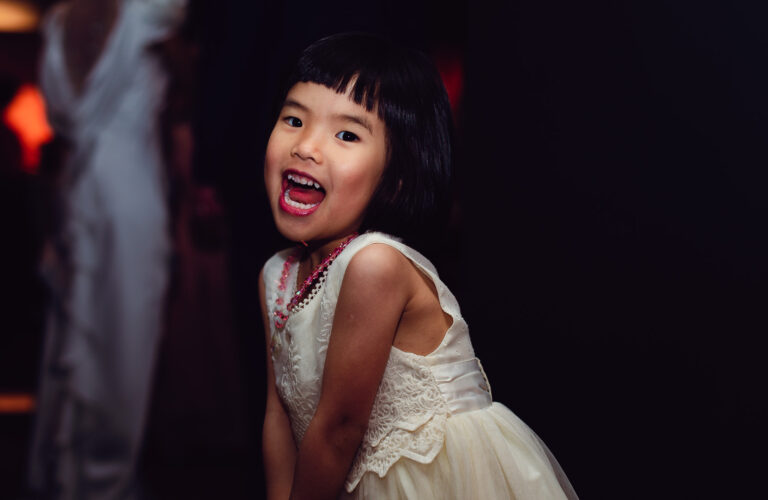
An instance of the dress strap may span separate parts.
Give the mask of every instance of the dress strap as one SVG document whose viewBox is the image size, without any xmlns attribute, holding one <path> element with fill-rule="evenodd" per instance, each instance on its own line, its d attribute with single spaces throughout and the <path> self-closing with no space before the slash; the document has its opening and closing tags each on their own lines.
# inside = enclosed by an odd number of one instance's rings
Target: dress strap
<svg viewBox="0 0 768 500">
<path fill-rule="evenodd" d="M 438 297 L 443 310 L 453 318 L 454 325 L 461 320 L 460 308 L 457 301 L 446 285 L 442 282 L 433 264 L 424 256 L 416 250 L 404 244 L 400 239 L 384 233 L 371 231 L 363 234 L 352 240 L 330 268 L 326 282 L 328 293 L 332 293 L 334 297 L 338 296 L 347 266 L 355 254 L 367 246 L 377 243 L 386 244 L 396 249 L 410 260 L 425 274 L 432 280 L 438 293 Z"/>
</svg>

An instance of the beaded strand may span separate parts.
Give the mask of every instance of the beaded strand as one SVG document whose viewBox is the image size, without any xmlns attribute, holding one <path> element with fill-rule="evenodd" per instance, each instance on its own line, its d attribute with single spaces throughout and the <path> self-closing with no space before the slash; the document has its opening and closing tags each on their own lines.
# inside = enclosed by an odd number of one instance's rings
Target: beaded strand
<svg viewBox="0 0 768 500">
<path fill-rule="evenodd" d="M 299 289 L 291 298 L 285 308 L 281 310 L 284 300 L 282 296 L 278 296 L 273 314 L 275 327 L 279 330 L 283 329 L 291 313 L 302 308 L 308 304 L 317 293 L 318 290 L 325 280 L 329 266 L 345 248 L 358 234 L 355 232 L 338 245 L 312 272 L 304 281 Z M 278 286 L 278 290 L 284 293 L 287 288 L 287 281 L 291 266 L 298 260 L 302 248 L 297 248 L 285 261 Z M 318 286 L 312 287 L 315 282 Z M 307 293 L 311 286 L 311 291 Z"/>
</svg>

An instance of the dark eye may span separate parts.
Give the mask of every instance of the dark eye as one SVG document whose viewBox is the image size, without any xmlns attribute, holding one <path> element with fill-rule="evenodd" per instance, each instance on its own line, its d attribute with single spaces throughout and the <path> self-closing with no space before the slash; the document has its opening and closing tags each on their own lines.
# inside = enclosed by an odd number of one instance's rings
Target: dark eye
<svg viewBox="0 0 768 500">
<path fill-rule="evenodd" d="M 336 137 L 346 142 L 353 142 L 359 140 L 358 136 L 353 133 L 346 131 L 342 131 L 337 134 L 336 133 Z"/>
<path fill-rule="evenodd" d="M 300 127 L 303 125 L 300 119 L 292 116 L 289 116 L 284 119 L 287 124 L 292 127 Z"/>
</svg>

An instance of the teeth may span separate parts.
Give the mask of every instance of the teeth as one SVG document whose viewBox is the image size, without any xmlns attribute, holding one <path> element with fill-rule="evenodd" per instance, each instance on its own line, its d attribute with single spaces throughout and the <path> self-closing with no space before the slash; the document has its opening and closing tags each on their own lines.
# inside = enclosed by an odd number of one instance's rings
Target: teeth
<svg viewBox="0 0 768 500">
<path fill-rule="evenodd" d="M 319 205 L 319 203 L 310 204 L 306 204 L 293 200 L 289 197 L 289 193 L 290 189 L 287 189 L 284 194 L 284 200 L 289 206 L 300 209 L 307 210 Z"/>
<path fill-rule="evenodd" d="M 287 177 L 289 180 L 297 184 L 314 187 L 314 188 L 319 190 L 321 187 L 318 183 L 304 177 L 299 176 L 292 174 L 288 174 Z"/>
</svg>

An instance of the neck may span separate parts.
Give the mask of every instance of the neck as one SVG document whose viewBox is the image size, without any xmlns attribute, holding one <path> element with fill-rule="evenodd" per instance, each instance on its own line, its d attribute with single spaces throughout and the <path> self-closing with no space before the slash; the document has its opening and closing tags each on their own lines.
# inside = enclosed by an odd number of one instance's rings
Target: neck
<svg viewBox="0 0 768 500">
<path fill-rule="evenodd" d="M 350 237 L 352 233 L 351 233 L 342 237 L 330 240 L 326 240 L 307 242 L 306 253 L 305 252 L 310 264 L 310 269 L 315 268 L 337 248 L 341 244 Z"/>
</svg>

